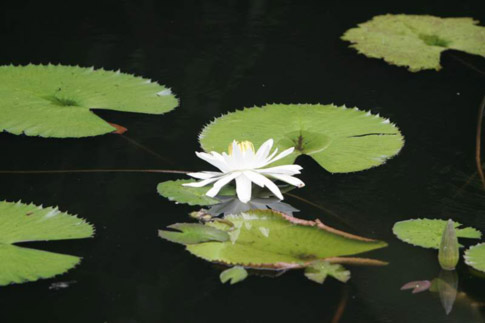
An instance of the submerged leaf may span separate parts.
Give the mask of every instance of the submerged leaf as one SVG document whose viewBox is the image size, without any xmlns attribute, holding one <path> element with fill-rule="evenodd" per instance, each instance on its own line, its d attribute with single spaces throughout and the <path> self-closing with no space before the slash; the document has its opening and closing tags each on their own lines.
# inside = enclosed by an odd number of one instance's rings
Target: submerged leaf
<svg viewBox="0 0 485 323">
<path fill-rule="evenodd" d="M 410 71 L 414 72 L 426 69 L 433 69 L 437 70 L 441 69 L 440 60 L 441 52 L 448 49 L 454 49 L 485 57 L 485 27 L 477 26 L 478 21 L 468 18 L 442 18 L 424 15 L 406 15 L 402 14 L 396 15 L 387 14 L 373 17 L 375 18 L 347 31 L 341 38 L 352 43 L 351 47 L 355 48 L 358 52 L 372 58 L 381 58 L 390 64 L 408 67 Z"/>
<path fill-rule="evenodd" d="M 465 263 L 470 266 L 477 270 L 484 272 L 485 272 L 485 243 L 481 243 L 471 247 L 467 250 L 466 250 L 464 255 Z"/>
<path fill-rule="evenodd" d="M 248 274 L 246 270 L 242 267 L 240 266 L 237 266 L 227 269 L 220 274 L 220 279 L 222 283 L 225 283 L 230 280 L 230 284 L 232 285 L 241 281 L 242 281 L 247 278 Z"/>
<path fill-rule="evenodd" d="M 172 181 L 167 181 L 160 183 L 157 187 L 158 193 L 169 200 L 190 205 L 195 205 L 206 206 L 220 203 L 220 201 L 205 195 L 210 188 L 211 187 L 193 187 L 183 186 L 182 184 L 193 182 L 193 180 L 174 180 Z M 235 189 L 229 186 L 224 186 L 219 193 L 220 196 L 230 196 L 235 194 Z"/>
<path fill-rule="evenodd" d="M 447 224 L 447 221 L 438 219 L 412 219 L 394 223 L 393 233 L 402 241 L 421 247 L 439 249 L 443 232 Z M 455 231 L 458 238 L 481 239 L 481 232 L 471 227 L 459 228 L 461 224 L 457 222 L 454 222 Z"/>
<path fill-rule="evenodd" d="M 258 108 L 249 108 L 231 113 L 218 118 L 204 128 L 199 138 L 202 148 L 206 151 L 214 151 L 221 152 L 226 150 L 228 142 L 232 140 L 247 140 L 253 142 L 255 146 L 259 146 L 269 138 L 273 138 L 277 148 L 281 151 L 294 146 L 296 151 L 274 164 L 290 164 L 300 155 L 304 154 L 310 156 L 324 168 L 330 172 L 339 173 L 359 171 L 383 164 L 388 159 L 397 154 L 403 146 L 404 140 L 397 127 L 388 120 L 364 111 L 331 105 L 292 104 L 292 105 L 273 104 Z"/>
<path fill-rule="evenodd" d="M 6 131 L 15 134 L 24 134 L 30 136 L 53 137 L 58 138 L 95 136 L 120 130 L 89 111 L 93 109 L 100 109 L 155 114 L 162 114 L 171 110 L 177 106 L 178 102 L 174 95 L 165 87 L 149 80 L 124 73 L 72 66 L 52 65 L 28 65 L 26 66 L 0 66 L 0 113 L 2 117 L 0 121 L 0 131 Z"/>
<path fill-rule="evenodd" d="M 328 262 L 324 261 L 315 261 L 305 268 L 305 276 L 309 279 L 318 283 L 322 284 L 328 275 L 342 282 L 347 282 L 350 278 L 350 271 L 346 270 L 342 265 L 338 264 L 332 264 Z"/>
<path fill-rule="evenodd" d="M 93 236 L 94 230 L 92 226 L 81 219 L 67 213 L 60 212 L 57 208 L 43 208 L 32 204 L 14 203 L 3 201 L 0 204 L 0 286 L 7 285 L 11 283 L 20 283 L 28 281 L 34 281 L 40 278 L 48 278 L 65 272 L 80 262 L 80 258 L 72 256 L 36 250 L 11 245 L 17 243 L 31 241 L 40 241 L 87 238 Z"/>
<path fill-rule="evenodd" d="M 361 253 L 386 246 L 385 242 L 377 241 L 348 234 L 326 226 L 318 220 L 314 221 L 307 221 L 298 219 L 270 210 L 253 210 L 242 214 L 225 216 L 222 221 L 209 222 L 204 225 L 226 231 L 231 239 L 224 242 L 209 242 L 187 245 L 187 250 L 195 255 L 212 262 L 256 268 L 284 269 L 304 267 L 317 260 L 334 258 L 331 262 L 345 262 L 346 258 L 337 259 L 336 257 Z M 359 260 L 350 259 L 354 262 Z"/>
<path fill-rule="evenodd" d="M 159 236 L 163 238 L 172 242 L 183 244 L 193 244 L 210 241 L 218 241 L 223 242 L 229 240 L 229 236 L 227 232 L 208 226 L 202 224 L 190 223 L 179 223 L 171 225 L 167 227 L 178 231 L 173 231 L 159 230 Z"/>
</svg>

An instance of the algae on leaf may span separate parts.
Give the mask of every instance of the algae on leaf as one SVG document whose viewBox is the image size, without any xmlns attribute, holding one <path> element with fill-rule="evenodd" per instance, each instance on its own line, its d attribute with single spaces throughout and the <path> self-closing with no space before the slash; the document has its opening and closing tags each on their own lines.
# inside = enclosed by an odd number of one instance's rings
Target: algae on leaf
<svg viewBox="0 0 485 323">
<path fill-rule="evenodd" d="M 242 141 L 247 140 L 253 142 L 255 146 L 259 146 L 269 138 L 274 138 L 275 146 L 281 151 L 294 146 L 296 151 L 274 164 L 276 165 L 291 164 L 300 155 L 304 154 L 310 156 L 325 169 L 333 173 L 339 173 L 359 171 L 383 164 L 388 159 L 397 154 L 404 144 L 404 140 L 398 128 L 388 120 L 356 108 L 338 107 L 334 105 L 306 104 L 270 104 L 260 108 L 256 107 L 233 112 L 216 119 L 203 129 L 199 138 L 200 144 L 205 151 L 214 151 L 221 152 L 226 150 L 228 142 L 235 140 Z"/>
<path fill-rule="evenodd" d="M 393 227 L 393 233 L 402 241 L 421 247 L 439 249 L 444 229 L 445 229 L 448 221 L 437 219 L 412 219 L 410 220 L 396 222 Z M 457 222 L 454 222 L 455 231 L 458 238 L 481 239 L 481 232 L 471 227 L 461 228 L 461 224 Z"/>
<path fill-rule="evenodd" d="M 441 52 L 448 49 L 458 50 L 485 57 L 485 27 L 478 26 L 478 21 L 468 18 L 442 18 L 426 15 L 406 15 L 402 14 L 396 15 L 388 14 L 373 17 L 372 20 L 359 24 L 358 28 L 353 28 L 345 32 L 342 39 L 352 43 L 351 47 L 355 48 L 358 52 L 372 58 L 381 58 L 390 64 L 407 67 L 412 72 L 428 69 L 441 70 L 440 59 Z"/>
<path fill-rule="evenodd" d="M 61 138 L 94 136 L 114 132 L 116 128 L 94 114 L 91 110 L 100 109 L 155 114 L 162 114 L 171 110 L 178 105 L 178 101 L 168 88 L 146 79 L 123 73 L 75 66 L 49 65 L 37 65 L 15 66 L 0 66 L 0 131 L 4 131 L 14 134 L 24 134 L 30 136 L 52 137 Z"/>
<path fill-rule="evenodd" d="M 67 213 L 60 212 L 57 208 L 45 208 L 31 204 L 15 203 L 3 201 L 0 204 L 0 286 L 37 280 L 41 278 L 49 278 L 67 271 L 79 263 L 81 259 L 77 257 L 20 247 L 13 244 L 24 242 L 88 238 L 93 236 L 94 230 L 92 226 L 83 220 Z"/>
</svg>

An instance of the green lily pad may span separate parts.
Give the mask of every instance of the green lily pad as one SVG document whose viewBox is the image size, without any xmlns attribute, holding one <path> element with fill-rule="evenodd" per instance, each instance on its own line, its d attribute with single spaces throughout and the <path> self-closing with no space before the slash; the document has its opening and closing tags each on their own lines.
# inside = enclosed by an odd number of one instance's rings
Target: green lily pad
<svg viewBox="0 0 485 323">
<path fill-rule="evenodd" d="M 447 221 L 438 219 L 412 219 L 395 223 L 393 229 L 393 233 L 401 240 L 410 244 L 426 248 L 430 248 L 439 249 L 444 229 L 447 225 Z M 461 224 L 457 222 L 454 223 L 456 235 L 459 238 L 481 239 L 481 232 L 471 227 L 459 228 Z"/>
<path fill-rule="evenodd" d="M 338 264 L 332 264 L 328 262 L 324 261 L 317 261 L 305 268 L 305 276 L 309 279 L 318 283 L 322 284 L 325 280 L 327 276 L 331 276 L 340 281 L 346 283 L 350 278 L 350 271 L 346 270 L 342 265 Z"/>
<path fill-rule="evenodd" d="M 2 117 L 0 121 L 0 131 L 6 131 L 13 134 L 24 134 L 30 136 L 53 137 L 59 138 L 95 136 L 112 132 L 117 129 L 90 111 L 94 109 L 100 109 L 155 114 L 163 114 L 178 106 L 178 101 L 168 88 L 146 79 L 122 73 L 75 66 L 45 65 L 9 66 L 0 66 L 0 113 Z"/>
<path fill-rule="evenodd" d="M 208 226 L 202 224 L 190 223 L 178 223 L 171 225 L 167 227 L 171 229 L 177 230 L 180 232 L 173 231 L 159 230 L 159 236 L 163 238 L 172 242 L 183 244 L 192 244 L 210 241 L 222 241 L 220 242 L 228 241 L 230 237 L 227 232 Z"/>
<path fill-rule="evenodd" d="M 211 187 L 192 187 L 182 186 L 186 183 L 194 182 L 194 180 L 173 180 L 160 183 L 157 187 L 158 193 L 169 200 L 190 205 L 208 206 L 220 203 L 216 198 L 212 198 L 205 195 Z M 223 196 L 231 196 L 235 195 L 235 189 L 230 186 L 226 186 L 221 189 L 218 195 Z"/>
<path fill-rule="evenodd" d="M 361 24 L 356 28 L 349 29 L 341 38 L 352 43 L 351 47 L 355 48 L 358 52 L 372 58 L 381 58 L 390 64 L 407 67 L 412 72 L 428 69 L 441 70 L 440 59 L 441 52 L 450 49 L 458 50 L 485 57 L 485 27 L 477 26 L 479 22 L 470 18 L 442 18 L 425 15 L 406 15 L 402 14 L 396 15 L 387 14 L 376 16 L 371 20 Z"/>
<path fill-rule="evenodd" d="M 14 203 L 3 201 L 0 204 L 0 286 L 37 280 L 41 278 L 49 278 L 65 272 L 78 264 L 82 260 L 78 257 L 36 250 L 13 245 L 13 244 L 24 242 L 88 238 L 93 236 L 94 230 L 92 226 L 83 220 L 67 213 L 60 212 L 57 208 L 48 207 L 44 208 L 32 204 Z"/>
<path fill-rule="evenodd" d="M 216 119 L 204 128 L 199 138 L 202 148 L 206 151 L 214 151 L 221 152 L 226 151 L 229 143 L 234 139 L 240 141 L 247 140 L 251 141 L 258 147 L 269 138 L 273 138 L 276 146 L 280 151 L 294 146 L 296 151 L 274 164 L 291 164 L 298 156 L 303 154 L 311 156 L 314 160 L 331 173 L 341 173 L 359 171 L 383 164 L 388 159 L 397 154 L 404 144 L 404 140 L 398 128 L 387 119 L 353 108 L 339 107 L 332 105 L 324 105 L 296 104 L 290 105 L 272 104 L 259 108 L 248 108 L 225 115 Z"/>
<path fill-rule="evenodd" d="M 236 266 L 223 271 L 220 275 L 220 281 L 223 283 L 227 283 L 225 282 L 230 281 L 231 286 L 232 285 L 241 281 L 242 281 L 247 278 L 248 274 L 246 270 L 242 267 L 240 266 Z"/>
<path fill-rule="evenodd" d="M 317 260 L 329 259 L 333 262 L 339 262 L 335 257 L 357 254 L 387 246 L 385 242 L 364 238 L 345 233 L 329 227 L 318 221 L 305 221 L 270 210 L 252 210 L 241 214 L 225 216 L 222 221 L 209 222 L 204 225 L 228 232 L 230 239 L 224 242 L 206 242 L 194 244 L 188 244 L 186 247 L 189 252 L 208 261 L 234 266 L 241 266 L 255 268 L 281 269 L 302 268 Z M 342 257 L 342 262 L 349 258 Z"/>
<path fill-rule="evenodd" d="M 481 243 L 471 247 L 467 250 L 466 250 L 464 255 L 465 263 L 473 268 L 482 272 L 485 272 L 485 243 Z"/>
</svg>

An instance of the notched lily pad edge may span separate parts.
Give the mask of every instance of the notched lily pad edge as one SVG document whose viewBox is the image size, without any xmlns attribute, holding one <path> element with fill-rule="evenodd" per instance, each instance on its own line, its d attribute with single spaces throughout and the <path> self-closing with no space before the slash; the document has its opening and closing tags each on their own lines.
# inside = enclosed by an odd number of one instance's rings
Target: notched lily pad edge
<svg viewBox="0 0 485 323">
<path fill-rule="evenodd" d="M 162 91 L 157 93 L 157 96 L 168 95 L 173 95 L 177 103 L 177 107 L 180 103 L 180 100 L 174 93 L 171 88 L 159 83 L 159 82 L 136 74 L 121 72 L 121 69 L 114 70 L 106 69 L 102 67 L 88 66 L 74 65 L 48 62 L 47 64 L 42 63 L 38 64 L 33 63 L 23 64 L 0 64 L 0 68 L 5 67 L 17 67 L 40 66 L 45 67 L 52 66 L 56 66 L 77 68 L 86 69 L 92 71 L 98 71 L 111 72 L 115 73 L 134 77 L 142 80 L 149 84 L 152 83 L 166 88 Z M 160 114 L 165 114 L 170 112 L 174 109 L 166 112 Z M 89 109 L 97 109 L 96 107 L 92 107 Z M 133 112 L 122 112 L 125 113 L 135 113 Z M 155 115 L 157 113 L 152 113 Z"/>
<path fill-rule="evenodd" d="M 57 211 L 66 215 L 77 219 L 84 223 L 85 225 L 89 226 L 91 230 L 91 234 L 88 236 L 80 238 L 75 238 L 77 237 L 65 239 L 66 240 L 73 240 L 80 239 L 93 238 L 96 234 L 96 230 L 95 226 L 84 218 L 78 216 L 80 215 L 76 214 L 72 214 L 67 211 L 63 211 L 58 207 L 60 206 L 45 206 L 42 204 L 38 205 L 33 202 L 27 203 L 22 202 L 22 200 L 15 201 L 1 200 L 0 199 L 0 203 L 4 202 L 14 204 L 34 207 L 39 210 L 44 210 L 48 208 L 52 208 L 52 211 Z M 31 214 L 26 214 L 24 215 L 28 216 Z"/>
</svg>

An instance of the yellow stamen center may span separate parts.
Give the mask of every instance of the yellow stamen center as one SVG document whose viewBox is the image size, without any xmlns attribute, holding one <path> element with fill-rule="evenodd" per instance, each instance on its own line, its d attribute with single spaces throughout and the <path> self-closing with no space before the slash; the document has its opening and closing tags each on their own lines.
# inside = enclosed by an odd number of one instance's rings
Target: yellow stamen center
<svg viewBox="0 0 485 323">
<path fill-rule="evenodd" d="M 240 142 L 236 141 L 237 144 L 241 152 L 246 152 L 247 150 L 251 150 L 255 153 L 255 149 L 253 143 L 249 141 L 244 141 Z M 233 144 L 231 143 L 228 148 L 228 151 L 229 155 L 232 155 L 233 151 Z"/>
</svg>

